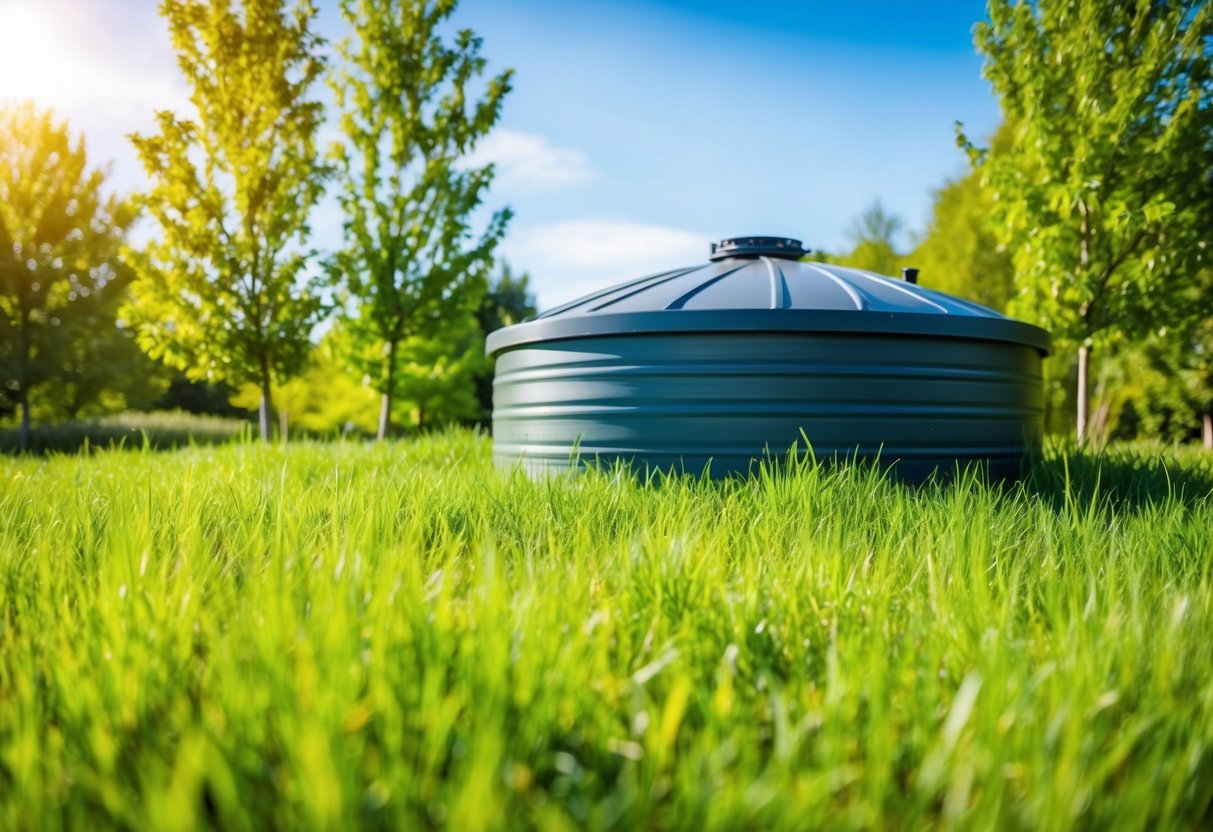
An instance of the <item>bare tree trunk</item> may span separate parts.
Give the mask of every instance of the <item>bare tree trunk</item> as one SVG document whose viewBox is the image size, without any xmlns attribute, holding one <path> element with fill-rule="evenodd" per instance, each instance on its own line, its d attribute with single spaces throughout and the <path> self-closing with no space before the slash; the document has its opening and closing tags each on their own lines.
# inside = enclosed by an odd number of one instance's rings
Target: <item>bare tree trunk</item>
<svg viewBox="0 0 1213 832">
<path fill-rule="evenodd" d="M 271 380 L 267 358 L 262 356 L 260 360 L 260 375 L 261 397 L 259 411 L 259 424 L 261 440 L 268 443 L 271 439 L 271 414 L 273 409 L 272 400 Z"/>
<path fill-rule="evenodd" d="M 268 385 L 264 384 L 262 386 L 259 410 L 259 428 L 260 436 L 263 442 L 270 442 L 270 411 L 272 406 L 271 395 Z"/>
<path fill-rule="evenodd" d="M 1213 414 L 1207 412 L 1202 414 L 1202 443 L 1205 450 L 1213 450 Z"/>
<path fill-rule="evenodd" d="M 396 356 L 396 344 L 390 342 L 387 346 L 387 367 L 385 388 L 381 396 L 381 406 L 377 436 L 377 440 L 385 440 L 391 433 L 391 411 L 394 383 Z"/>
<path fill-rule="evenodd" d="M 391 427 L 390 423 L 391 419 L 390 415 L 391 409 L 391 396 L 390 392 L 383 392 L 381 395 L 381 406 L 378 425 L 377 439 L 382 440 L 386 438 L 390 432 Z"/>
<path fill-rule="evenodd" d="M 279 425 L 281 442 L 285 445 L 288 439 L 288 412 L 284 409 L 279 412 Z"/>
<path fill-rule="evenodd" d="M 1077 409 L 1077 421 L 1076 436 L 1079 444 L 1084 443 L 1087 437 L 1089 406 L 1089 384 L 1088 380 L 1089 368 L 1089 348 L 1081 345 L 1078 349 Z"/>
<path fill-rule="evenodd" d="M 31 425 L 28 398 L 28 393 L 24 384 L 20 388 L 19 402 L 21 410 L 21 421 L 19 435 L 19 442 L 21 450 L 26 450 L 29 446 Z"/>
</svg>

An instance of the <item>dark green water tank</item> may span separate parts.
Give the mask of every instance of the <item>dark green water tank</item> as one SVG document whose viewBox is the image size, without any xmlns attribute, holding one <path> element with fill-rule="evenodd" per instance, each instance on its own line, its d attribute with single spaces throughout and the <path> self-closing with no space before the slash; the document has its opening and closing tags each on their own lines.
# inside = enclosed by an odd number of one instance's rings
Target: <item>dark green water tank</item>
<svg viewBox="0 0 1213 832">
<path fill-rule="evenodd" d="M 533 475 L 622 459 L 649 468 L 721 475 L 751 470 L 756 459 L 783 454 L 806 436 L 817 458 L 878 458 L 911 482 L 976 460 L 988 465 L 992 476 L 1014 479 L 1041 444 L 1043 408 L 1041 363 L 1050 346 L 1047 332 L 973 303 L 918 286 L 911 270 L 902 280 L 844 267 L 800 261 L 805 251 L 798 240 L 752 236 L 714 244 L 709 263 L 657 274 L 608 288 L 489 335 L 486 352 L 496 358 L 493 422 L 494 458 L 501 467 L 521 465 Z"/>
</svg>

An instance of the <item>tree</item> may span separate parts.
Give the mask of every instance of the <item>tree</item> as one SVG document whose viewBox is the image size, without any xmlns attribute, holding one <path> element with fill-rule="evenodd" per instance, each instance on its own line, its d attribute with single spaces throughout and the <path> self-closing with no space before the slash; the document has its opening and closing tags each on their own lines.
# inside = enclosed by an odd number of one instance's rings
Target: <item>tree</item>
<svg viewBox="0 0 1213 832">
<path fill-rule="evenodd" d="M 907 260 L 922 271 L 921 281 L 929 288 L 970 299 L 999 311 L 1005 311 L 1014 290 L 1014 268 L 1010 253 L 999 244 L 989 220 L 994 207 L 992 196 L 977 172 L 971 171 L 962 177 L 948 182 L 935 192 L 931 218 L 927 231 Z"/>
<path fill-rule="evenodd" d="M 83 138 L 72 138 L 65 123 L 27 103 L 0 110 L 0 382 L 21 410 L 20 443 L 25 448 L 29 442 L 31 395 L 75 366 L 91 366 L 96 375 L 90 388 L 74 390 L 81 407 L 114 380 L 112 369 L 104 360 L 106 346 L 123 337 L 116 329 L 115 311 L 131 275 L 119 255 L 135 213 L 130 203 L 105 191 L 105 169 L 90 167 Z"/>
<path fill-rule="evenodd" d="M 392 401 L 420 379 L 414 374 L 401 374 L 402 344 L 409 342 L 415 355 L 419 344 L 478 307 L 495 247 L 508 224 L 509 210 L 495 212 L 478 238 L 471 233 L 470 214 L 479 206 L 492 178 L 492 167 L 472 168 L 460 163 L 496 122 L 511 80 L 509 70 L 487 81 L 478 101 L 474 89 L 485 69 L 480 40 L 467 30 L 458 31 L 449 47 L 440 32 L 456 6 L 454 0 L 342 0 L 341 11 L 355 35 L 339 47 L 348 66 L 334 81 L 345 143 L 336 149 L 349 245 L 333 259 L 332 271 L 346 291 L 350 317 L 348 328 L 374 388 L 381 394 L 379 438 L 391 432 Z"/>
<path fill-rule="evenodd" d="M 851 253 L 837 261 L 843 265 L 886 275 L 896 274 L 901 265 L 902 255 L 897 251 L 894 239 L 904 226 L 904 222 L 899 217 L 886 211 L 878 199 L 853 222 L 849 235 L 853 245 Z"/>
<path fill-rule="evenodd" d="M 480 405 L 476 390 L 476 379 L 489 366 L 484 354 L 484 336 L 472 314 L 465 314 L 444 322 L 434 337 L 417 337 L 406 339 L 400 345 L 401 363 L 399 369 L 404 393 L 401 403 L 416 430 L 420 431 L 449 424 L 475 422 L 480 415 Z"/>
<path fill-rule="evenodd" d="M 128 410 L 143 410 L 153 407 L 169 386 L 170 371 L 141 352 L 130 330 L 117 325 L 115 314 L 124 294 L 111 299 L 103 310 L 71 317 L 63 350 L 59 353 L 56 374 L 31 395 L 31 410 L 37 417 L 55 421 L 73 420 Z"/>
<path fill-rule="evenodd" d="M 1118 385 L 1114 395 L 1102 397 L 1089 426 L 1092 436 L 1098 437 L 1101 427 L 1106 434 L 1123 436 L 1144 435 L 1176 442 L 1200 436 L 1205 448 L 1213 448 L 1213 317 L 1179 318 L 1175 325 L 1165 326 L 1117 352 L 1104 362 L 1096 387 L 1107 378 Z M 1202 272 L 1185 293 L 1191 303 L 1199 304 L 1203 295 L 1213 291 L 1213 269 Z"/>
<path fill-rule="evenodd" d="M 321 195 L 327 170 L 318 157 L 315 137 L 324 117 L 322 105 L 308 96 L 324 65 L 318 51 L 323 42 L 312 30 L 316 10 L 309 0 L 287 5 L 281 0 L 165 0 L 161 6 L 198 117 L 192 121 L 164 111 L 157 114 L 158 133 L 131 138 L 153 185 L 145 202 L 162 232 L 136 259 L 139 274 L 130 310 L 142 348 L 195 379 L 257 384 L 261 392 L 260 423 L 262 439 L 269 439 L 273 383 L 295 376 L 305 364 L 311 331 L 323 310 L 316 277 L 309 275 L 308 215 Z"/>
<path fill-rule="evenodd" d="M 417 335 L 406 337 L 397 343 L 395 377 L 398 394 L 391 398 L 391 424 L 407 424 L 418 431 L 445 424 L 475 422 L 480 415 L 476 384 L 477 378 L 484 373 L 488 363 L 484 355 L 484 337 L 473 314 L 463 311 L 442 321 L 425 336 Z M 349 319 L 339 321 L 330 333 L 332 351 L 341 357 L 349 376 L 373 388 L 373 373 L 382 369 L 383 356 L 381 346 L 353 328 Z M 381 407 L 377 425 L 382 426 L 382 395 L 377 389 Z M 353 423 L 361 425 L 362 419 L 352 418 Z"/>
<path fill-rule="evenodd" d="M 1213 33 L 1213 7 L 1207 1 L 1108 3 L 1097 0 L 989 0 L 989 20 L 976 26 L 976 46 L 985 59 L 984 73 L 1000 99 L 1012 140 L 981 152 L 960 135 L 992 191 L 999 239 L 1013 253 L 1019 290 L 1011 311 L 1046 325 L 1062 345 L 1077 345 L 1077 433 L 1081 442 L 1087 430 L 1090 354 L 1110 337 L 1143 333 L 1176 316 L 1196 316 L 1210 312 L 1207 300 L 1193 308 L 1182 301 L 1184 283 L 1207 261 L 1213 226 L 1213 74 L 1207 52 Z"/>
<path fill-rule="evenodd" d="M 499 275 L 490 281 L 490 285 L 475 315 L 477 323 L 484 337 L 498 329 L 519 323 L 535 315 L 537 311 L 534 297 L 529 290 L 529 275 L 525 272 L 515 277 L 508 263 L 502 262 Z M 492 363 L 486 360 L 481 370 L 476 374 L 475 385 L 479 411 L 478 420 L 486 425 L 491 417 L 492 405 L 492 385 L 494 376 Z"/>
<path fill-rule="evenodd" d="M 310 355 L 307 366 L 302 374 L 274 388 L 274 397 L 283 426 L 315 434 L 332 435 L 349 433 L 370 434 L 375 430 L 373 412 L 376 396 L 359 374 L 351 372 L 346 362 L 346 349 L 342 342 L 344 334 L 338 326 L 327 331 Z M 247 384 L 232 396 L 232 404 L 239 407 L 256 407 L 260 393 L 255 385 Z"/>
</svg>

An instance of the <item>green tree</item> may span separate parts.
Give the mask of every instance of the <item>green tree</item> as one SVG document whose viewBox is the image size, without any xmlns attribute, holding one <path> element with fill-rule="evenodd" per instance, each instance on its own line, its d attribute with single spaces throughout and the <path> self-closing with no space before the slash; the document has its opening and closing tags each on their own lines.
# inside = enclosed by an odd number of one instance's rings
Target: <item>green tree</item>
<svg viewBox="0 0 1213 832">
<path fill-rule="evenodd" d="M 465 310 L 444 319 L 426 334 L 406 337 L 397 342 L 395 377 L 398 394 L 391 399 L 390 423 L 408 425 L 418 431 L 447 424 L 476 422 L 480 416 L 476 381 L 485 372 L 488 362 L 484 355 L 484 336 L 473 313 Z M 374 388 L 374 374 L 382 369 L 382 346 L 358 332 L 346 318 L 331 330 L 333 350 L 341 357 L 350 377 Z M 378 425 L 382 426 L 382 394 L 377 389 L 381 406 Z M 362 426 L 363 419 L 355 418 L 349 421 Z M 360 395 L 356 401 L 365 401 Z"/>
<path fill-rule="evenodd" d="M 306 363 L 310 333 L 323 311 L 316 278 L 309 274 L 308 217 L 322 193 L 326 169 L 318 157 L 315 137 L 324 117 L 322 105 L 308 96 L 322 71 L 321 40 L 312 30 L 316 10 L 310 0 L 237 0 L 166 0 L 160 5 L 197 114 L 192 121 L 164 111 L 157 114 L 158 133 L 131 137 L 153 185 L 145 201 L 162 232 L 135 260 L 139 273 L 129 314 L 137 326 L 140 345 L 152 355 L 198 379 L 256 384 L 261 391 L 260 424 L 262 439 L 269 439 L 273 383 L 295 376 Z"/>
<path fill-rule="evenodd" d="M 327 331 L 310 354 L 306 368 L 300 375 L 274 387 L 274 396 L 284 437 L 288 428 L 323 435 L 332 435 L 349 433 L 370 434 L 375 430 L 373 410 L 376 397 L 361 375 L 351 370 L 347 362 L 347 349 L 343 343 L 344 334 L 338 326 Z M 231 397 L 235 407 L 256 408 L 261 393 L 256 385 L 246 384 Z"/>
<path fill-rule="evenodd" d="M 895 238 L 904 226 L 903 220 L 885 209 L 878 199 L 853 222 L 849 234 L 853 247 L 849 254 L 836 260 L 842 265 L 886 275 L 895 275 L 900 269 L 903 257 L 896 249 Z"/>
<path fill-rule="evenodd" d="M 1205 1 L 1109 3 L 1098 0 L 989 0 L 989 20 L 976 26 L 976 46 L 985 59 L 984 73 L 998 95 L 1011 132 L 1010 140 L 981 153 L 960 135 L 992 191 L 999 238 L 1013 254 L 1019 290 L 1011 311 L 1048 326 L 1060 343 L 1076 345 L 1077 434 L 1082 440 L 1087 433 L 1090 353 L 1113 338 L 1149 331 L 1175 316 L 1209 314 L 1207 299 L 1193 307 L 1181 301 L 1185 284 L 1207 256 L 1213 225 L 1213 85 L 1208 50 L 1213 33 L 1213 6 Z"/>
<path fill-rule="evenodd" d="M 1096 388 L 1110 380 L 1117 386 L 1113 394 L 1100 397 L 1091 420 L 1091 431 L 1094 436 L 1101 429 L 1112 437 L 1150 436 L 1172 441 L 1181 441 L 1200 436 L 1206 448 L 1213 448 L 1213 316 L 1178 318 L 1174 325 L 1161 327 L 1140 341 L 1125 346 L 1107 360 L 1096 382 Z M 1185 292 L 1190 302 L 1199 305 L 1203 296 L 1213 291 L 1213 270 L 1205 270 Z"/>
<path fill-rule="evenodd" d="M 459 423 L 467 423 L 477 421 L 481 412 L 476 390 L 476 378 L 484 372 L 488 362 L 484 355 L 484 337 L 473 314 L 464 314 L 444 322 L 434 337 L 416 337 L 402 341 L 400 347 L 401 363 L 398 371 L 402 377 L 401 409 L 417 431 Z"/>
<path fill-rule="evenodd" d="M 529 289 L 529 275 L 525 272 L 515 276 L 508 263 L 502 262 L 499 275 L 490 280 L 489 287 L 475 315 L 477 323 L 483 336 L 487 336 L 495 330 L 521 322 L 538 314 L 534 296 Z M 486 359 L 482 367 L 476 374 L 475 385 L 479 411 L 478 422 L 488 425 L 492 409 L 492 386 L 494 374 L 492 363 Z"/>
<path fill-rule="evenodd" d="M 0 109 L 0 384 L 21 410 L 20 442 L 23 448 L 29 443 L 31 395 L 79 367 L 92 368 L 88 385 L 72 387 L 73 409 L 79 410 L 115 384 L 114 367 L 106 361 L 108 348 L 122 339 L 114 315 L 131 276 L 119 255 L 135 213 L 129 202 L 105 192 L 105 169 L 90 167 L 83 138 L 73 138 L 66 124 L 27 103 Z"/>
<path fill-rule="evenodd" d="M 922 272 L 921 281 L 929 288 L 967 298 L 1002 312 L 1006 310 L 1014 289 L 1014 268 L 1010 254 L 997 240 L 989 219 L 994 207 L 991 192 L 983 184 L 979 173 L 970 170 L 966 175 L 948 182 L 935 192 L 931 219 L 925 235 L 906 260 Z"/>
<path fill-rule="evenodd" d="M 480 56 L 481 40 L 468 30 L 456 32 L 452 46 L 444 42 L 441 33 L 456 4 L 453 0 L 342 0 L 341 9 L 355 36 L 339 47 L 347 66 L 333 81 L 345 142 L 336 149 L 349 245 L 333 259 L 333 272 L 346 291 L 350 311 L 349 330 L 373 387 L 381 394 L 379 438 L 389 435 L 393 400 L 424 380 L 417 373 L 401 372 L 404 352 L 444 354 L 441 340 L 422 351 L 417 345 L 478 307 L 495 248 L 509 220 L 508 209 L 494 213 L 482 233 L 474 236 L 469 220 L 492 180 L 492 167 L 472 168 L 460 163 L 497 120 L 511 81 L 509 70 L 487 81 L 476 97 L 487 62 Z"/>
<path fill-rule="evenodd" d="M 171 375 L 169 370 L 143 353 L 129 329 L 116 325 L 115 316 L 117 307 L 124 298 L 124 294 L 111 300 L 107 308 L 73 318 L 69 325 L 72 329 L 57 362 L 57 373 L 31 395 L 32 410 L 36 417 L 54 421 L 66 421 L 129 410 L 144 410 L 152 408 L 168 388 Z"/>
</svg>

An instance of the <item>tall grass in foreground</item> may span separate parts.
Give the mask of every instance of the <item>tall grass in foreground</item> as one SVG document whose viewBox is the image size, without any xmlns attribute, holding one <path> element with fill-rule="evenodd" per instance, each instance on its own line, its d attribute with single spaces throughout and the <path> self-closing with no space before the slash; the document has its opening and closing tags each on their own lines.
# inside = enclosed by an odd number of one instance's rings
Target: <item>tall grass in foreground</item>
<svg viewBox="0 0 1213 832">
<path fill-rule="evenodd" d="M 270 827 L 811 828 L 822 826 L 1196 827 L 1213 823 L 1213 470 L 1207 455 L 1113 455 L 1102 460 L 1053 452 L 1028 484 L 1005 489 L 965 477 L 946 488 L 902 488 L 867 468 L 820 469 L 804 463 L 748 482 L 677 479 L 645 485 L 616 472 L 535 483 L 491 469 L 487 439 L 461 433 L 411 443 L 225 447 L 0 462 L 0 828 L 266 828 Z"/>
</svg>

